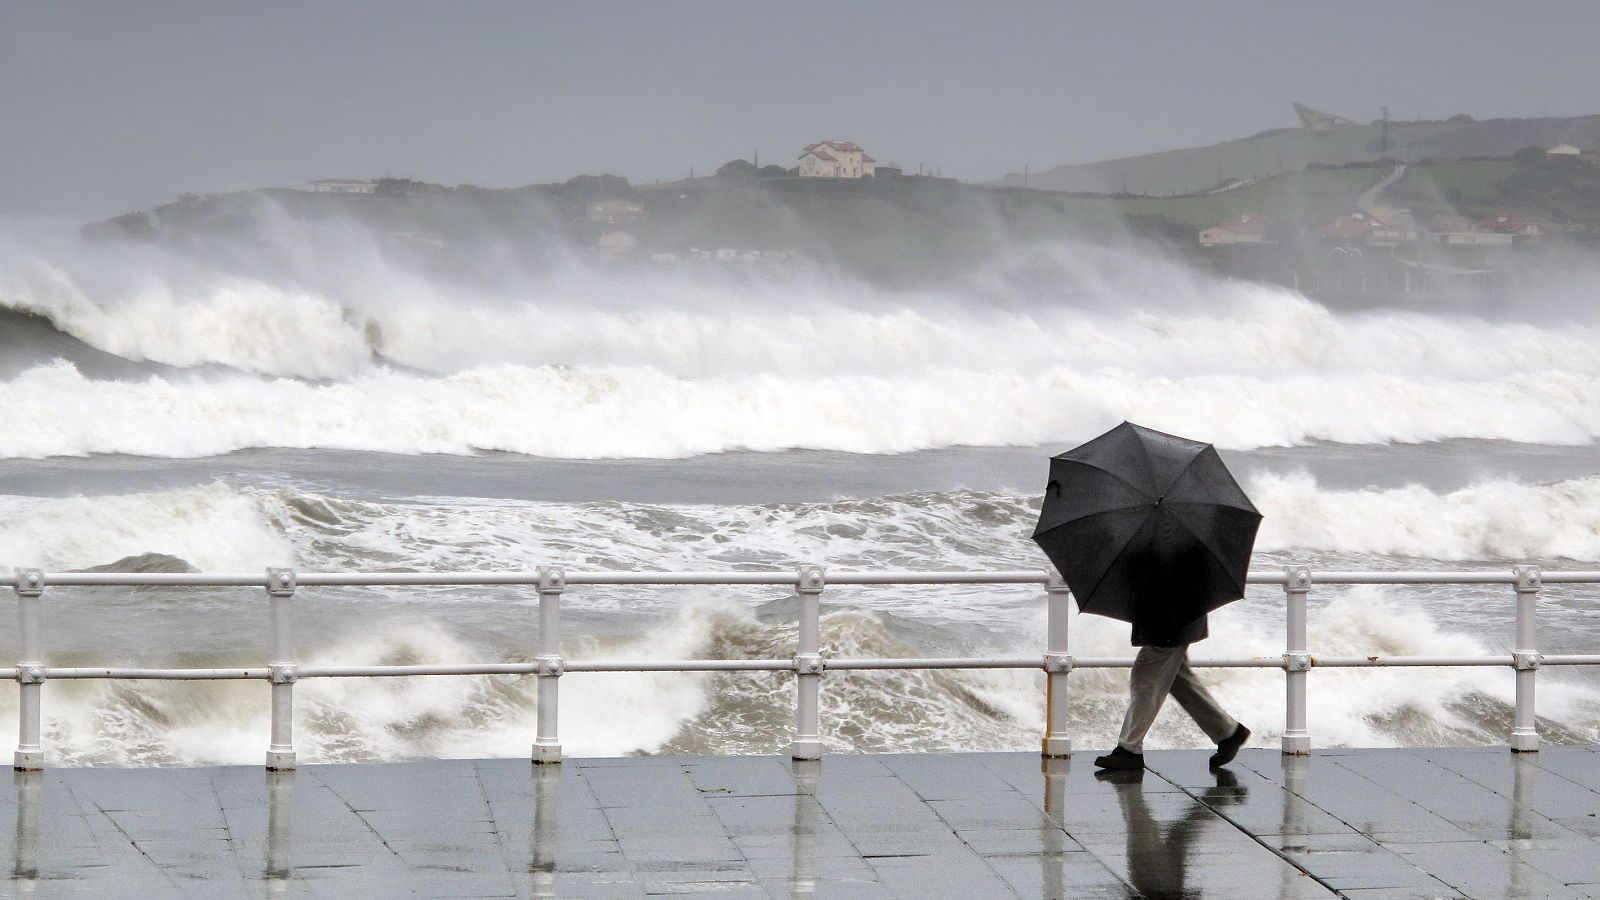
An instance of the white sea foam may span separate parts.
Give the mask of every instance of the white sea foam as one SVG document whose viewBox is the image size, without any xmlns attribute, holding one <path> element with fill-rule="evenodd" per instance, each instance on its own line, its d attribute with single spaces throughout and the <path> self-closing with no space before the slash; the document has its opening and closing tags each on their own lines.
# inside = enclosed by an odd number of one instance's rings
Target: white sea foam
<svg viewBox="0 0 1600 900">
<path fill-rule="evenodd" d="M 681 569 L 758 564 L 786 567 L 798 560 L 822 561 L 837 567 L 924 568 L 1022 567 L 1038 564 L 1037 551 L 1027 539 L 1038 513 L 1035 496 L 958 491 L 761 506 L 533 502 L 438 498 L 399 502 L 327 497 L 291 489 L 237 488 L 215 483 L 150 493 L 62 498 L 0 496 L 0 566 L 31 565 L 55 569 L 82 568 L 147 553 L 167 554 L 209 571 L 248 571 L 276 563 L 310 567 L 374 562 L 446 570 L 529 567 L 556 562 L 571 566 L 626 565 Z M 1531 559 L 1600 563 L 1600 476 L 1532 485 L 1492 479 L 1443 493 L 1414 485 L 1389 489 L 1334 490 L 1303 474 L 1242 473 L 1246 490 L 1264 515 L 1256 552 L 1274 557 L 1307 552 L 1456 561 Z"/>
<path fill-rule="evenodd" d="M 49 499 L 0 495 L 0 569 L 24 565 L 58 571 L 96 566 L 148 553 L 161 553 L 178 558 L 203 571 L 255 571 L 267 565 L 290 564 L 296 550 L 269 518 L 259 495 L 218 483 L 176 490 L 134 494 Z"/>
<path fill-rule="evenodd" d="M 182 380 L 153 376 L 142 382 L 94 382 L 60 361 L 30 370 L 0 387 L 0 405 L 15 426 L 0 432 L 0 457 L 31 458 L 109 453 L 177 457 L 207 456 L 250 447 L 326 448 L 404 453 L 466 453 L 482 448 L 561 458 L 676 458 L 723 451 L 804 448 L 880 454 L 953 446 L 1035 445 L 1083 440 L 1125 418 L 1178 433 L 1203 435 L 1224 448 L 1297 445 L 1314 440 L 1351 443 L 1479 438 L 1580 445 L 1600 436 L 1600 378 L 1573 372 L 1550 372 L 1465 380 L 1361 372 L 1336 375 L 1151 377 L 1127 371 L 925 369 L 893 377 L 853 375 L 800 379 L 770 375 L 693 381 L 650 369 L 492 366 L 434 378 L 381 369 L 335 383 L 229 377 Z"/>
<path fill-rule="evenodd" d="M 1 255 L 0 305 L 37 313 L 91 346 L 135 360 L 231 368 L 113 383 L 86 379 L 68 364 L 40 362 L 0 386 L 0 407 L 17 426 L 0 434 L 0 458 L 111 453 L 196 457 L 263 445 L 423 453 L 497 449 L 557 457 L 677 457 L 739 449 L 809 448 L 880 454 L 959 445 L 1027 445 L 1083 439 L 1123 419 L 1205 438 L 1225 448 L 1295 445 L 1316 439 L 1354 444 L 1480 438 L 1577 445 L 1600 437 L 1600 332 L 1582 320 L 1544 327 L 1441 312 L 1335 313 L 1288 290 L 1208 278 L 1142 251 L 1065 244 L 1028 248 L 943 287 L 893 292 L 823 272 L 767 278 L 709 278 L 682 271 L 600 271 L 570 263 L 490 289 L 431 279 L 397 267 L 358 241 L 321 276 L 308 270 L 274 283 L 147 250 L 107 249 L 114 263 L 75 249 L 62 264 L 13 245 Z"/>
<path fill-rule="evenodd" d="M 1600 561 L 1600 476 L 1547 484 L 1529 485 L 1503 480 L 1483 481 L 1442 495 L 1415 484 L 1403 488 L 1335 491 L 1320 487 L 1311 476 L 1259 474 L 1248 479 L 1247 489 L 1254 502 L 1266 515 L 1257 544 L 1257 550 L 1303 549 L 1446 560 L 1561 558 L 1590 562 Z"/>
</svg>

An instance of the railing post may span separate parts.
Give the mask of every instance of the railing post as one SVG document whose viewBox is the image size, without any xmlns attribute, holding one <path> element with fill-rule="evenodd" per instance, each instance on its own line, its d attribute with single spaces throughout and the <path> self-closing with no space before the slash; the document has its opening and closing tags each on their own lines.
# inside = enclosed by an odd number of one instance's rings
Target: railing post
<svg viewBox="0 0 1600 900">
<path fill-rule="evenodd" d="M 1047 757 L 1070 757 L 1072 745 L 1068 729 L 1068 677 L 1073 665 L 1073 659 L 1069 652 L 1070 591 L 1060 574 L 1053 566 L 1047 570 L 1047 645 L 1044 657 L 1047 691 L 1047 713 L 1046 730 L 1042 742 L 1042 756 Z"/>
<path fill-rule="evenodd" d="M 1307 641 L 1307 599 L 1312 581 L 1310 569 L 1300 566 L 1286 567 L 1284 574 L 1284 586 L 1287 604 L 1286 651 L 1283 657 L 1286 676 L 1286 710 L 1285 727 L 1282 738 L 1282 753 L 1292 755 L 1309 755 L 1311 750 L 1307 722 L 1307 676 L 1312 664 Z"/>
<path fill-rule="evenodd" d="M 1517 600 L 1516 617 L 1516 637 L 1513 652 L 1513 662 L 1516 673 L 1516 702 L 1514 726 L 1510 738 L 1510 747 L 1513 752 L 1533 752 L 1538 750 L 1540 742 L 1535 715 L 1535 698 L 1536 676 L 1544 658 L 1537 650 L 1536 629 L 1536 610 L 1542 583 L 1542 570 L 1536 566 L 1515 566 L 1512 570 L 1515 577 L 1514 588 Z"/>
<path fill-rule="evenodd" d="M 565 582 L 563 569 L 556 567 L 540 567 L 538 589 L 540 627 L 537 682 L 538 686 L 536 739 L 532 749 L 532 762 L 537 765 L 560 763 L 563 757 L 558 730 L 559 696 L 559 679 L 564 672 L 564 662 L 560 648 L 560 604 Z"/>
<path fill-rule="evenodd" d="M 14 769 L 22 771 L 37 771 L 43 768 L 43 753 L 41 745 L 41 712 L 42 686 L 45 679 L 40 624 L 40 608 L 45 579 L 40 569 L 19 569 L 15 573 L 15 592 L 17 596 L 20 655 L 16 677 L 19 684 L 19 741 L 14 756 Z"/>
<path fill-rule="evenodd" d="M 298 677 L 293 638 L 293 597 L 297 587 L 296 573 L 291 568 L 268 568 L 266 574 L 271 618 L 272 659 L 269 665 L 269 677 L 271 684 L 271 740 L 266 756 L 266 768 L 270 771 L 287 771 L 296 768 L 296 756 L 293 744 L 293 689 Z"/>
<path fill-rule="evenodd" d="M 806 565 L 797 568 L 796 590 L 800 603 L 797 648 L 794 665 L 797 676 L 797 691 L 795 735 L 790 750 L 792 759 L 805 760 L 821 759 L 819 699 L 820 681 L 826 665 L 820 653 L 820 597 L 826 580 L 823 567 Z"/>
</svg>

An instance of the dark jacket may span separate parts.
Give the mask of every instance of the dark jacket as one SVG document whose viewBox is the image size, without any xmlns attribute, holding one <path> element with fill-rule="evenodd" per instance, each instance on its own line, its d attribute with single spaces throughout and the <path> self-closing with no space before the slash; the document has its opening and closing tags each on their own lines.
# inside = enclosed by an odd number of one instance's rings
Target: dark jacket
<svg viewBox="0 0 1600 900">
<path fill-rule="evenodd" d="M 1198 618 L 1185 623 L 1162 622 L 1146 623 L 1135 621 L 1132 625 L 1131 643 L 1135 646 L 1144 647 L 1175 647 L 1184 646 L 1205 639 L 1208 635 L 1207 617 L 1203 615 Z"/>
</svg>

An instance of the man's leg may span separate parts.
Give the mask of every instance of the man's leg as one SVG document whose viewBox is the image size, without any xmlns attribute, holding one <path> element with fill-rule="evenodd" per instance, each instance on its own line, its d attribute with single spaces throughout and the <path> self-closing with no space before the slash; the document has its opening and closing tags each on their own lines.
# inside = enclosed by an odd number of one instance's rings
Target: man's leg
<svg viewBox="0 0 1600 900">
<path fill-rule="evenodd" d="M 1176 668 L 1170 691 L 1172 696 L 1214 743 L 1219 743 L 1234 734 L 1240 723 L 1221 708 L 1186 661 L 1186 647 L 1181 656 L 1181 664 Z"/>
<path fill-rule="evenodd" d="M 1185 659 L 1186 647 L 1141 647 L 1132 668 L 1130 679 L 1130 700 L 1117 745 L 1132 753 L 1142 753 L 1142 742 L 1174 684 L 1174 680 Z"/>
</svg>

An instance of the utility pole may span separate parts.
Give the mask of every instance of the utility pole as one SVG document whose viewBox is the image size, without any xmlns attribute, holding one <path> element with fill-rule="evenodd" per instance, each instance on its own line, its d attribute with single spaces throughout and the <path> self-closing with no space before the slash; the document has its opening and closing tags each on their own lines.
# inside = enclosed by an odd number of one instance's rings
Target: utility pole
<svg viewBox="0 0 1600 900">
<path fill-rule="evenodd" d="M 1029 166 L 1025 162 L 1024 171 L 1024 188 L 1027 189 L 1029 182 Z"/>
<path fill-rule="evenodd" d="M 1381 109 L 1382 116 L 1381 121 L 1381 146 L 1380 159 L 1387 159 L 1389 118 L 1390 112 L 1388 106 L 1383 106 Z"/>
</svg>

